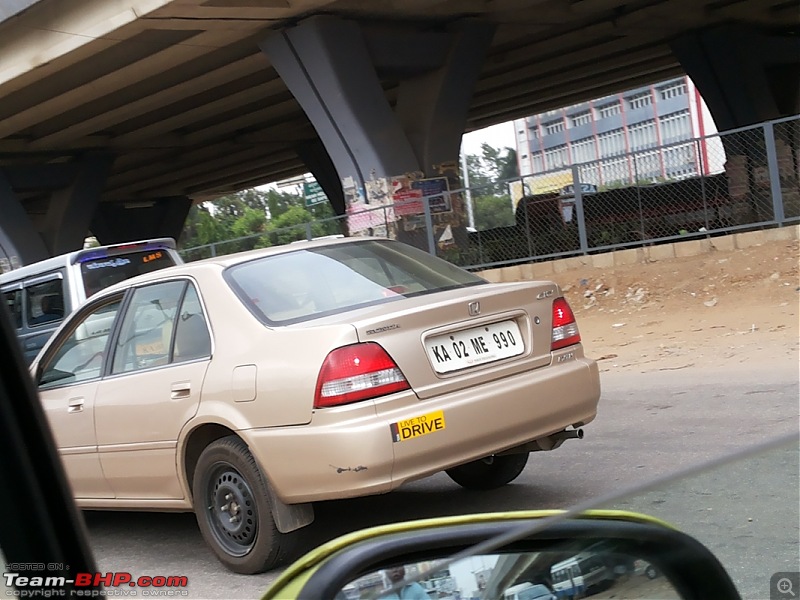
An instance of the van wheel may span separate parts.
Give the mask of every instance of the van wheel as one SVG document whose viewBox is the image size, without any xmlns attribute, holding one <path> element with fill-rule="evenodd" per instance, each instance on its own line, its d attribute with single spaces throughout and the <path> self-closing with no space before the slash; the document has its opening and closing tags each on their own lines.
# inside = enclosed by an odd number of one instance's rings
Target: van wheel
<svg viewBox="0 0 800 600">
<path fill-rule="evenodd" d="M 276 565 L 283 560 L 288 549 L 287 536 L 277 530 L 269 504 L 266 482 L 245 443 L 236 436 L 229 436 L 211 443 L 201 454 L 196 465 L 192 488 L 196 518 L 203 537 L 219 560 L 229 569 L 237 573 L 248 574 L 260 573 Z"/>
<path fill-rule="evenodd" d="M 446 470 L 447 475 L 458 484 L 467 489 L 480 490 L 486 490 L 498 488 L 514 480 L 521 474 L 525 467 L 529 457 L 529 453 L 520 453 L 505 455 L 494 455 Z"/>
</svg>

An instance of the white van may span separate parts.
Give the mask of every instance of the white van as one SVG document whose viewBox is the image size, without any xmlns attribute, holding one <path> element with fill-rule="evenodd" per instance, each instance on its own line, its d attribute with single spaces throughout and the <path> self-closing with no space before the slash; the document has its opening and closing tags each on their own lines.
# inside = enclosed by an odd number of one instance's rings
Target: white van
<svg viewBox="0 0 800 600">
<path fill-rule="evenodd" d="M 115 283 L 142 274 L 183 263 L 176 249 L 175 241 L 170 238 L 155 239 L 84 249 L 37 262 L 0 275 L 0 291 L 12 317 L 26 360 L 30 363 L 64 318 L 95 293 Z"/>
</svg>

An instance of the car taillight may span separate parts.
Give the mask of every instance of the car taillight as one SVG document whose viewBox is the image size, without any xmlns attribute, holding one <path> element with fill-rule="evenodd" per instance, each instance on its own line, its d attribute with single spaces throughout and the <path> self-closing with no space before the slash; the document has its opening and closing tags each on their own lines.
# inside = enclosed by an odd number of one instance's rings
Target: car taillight
<svg viewBox="0 0 800 600">
<path fill-rule="evenodd" d="M 341 347 L 329 353 L 322 365 L 317 381 L 314 406 L 318 408 L 336 406 L 373 398 L 400 391 L 411 389 L 403 374 L 392 359 L 379 344 L 371 342 Z"/>
<path fill-rule="evenodd" d="M 560 296 L 554 300 L 552 307 L 552 334 L 551 351 L 575 344 L 579 343 L 581 339 L 575 317 L 566 299 Z"/>
</svg>

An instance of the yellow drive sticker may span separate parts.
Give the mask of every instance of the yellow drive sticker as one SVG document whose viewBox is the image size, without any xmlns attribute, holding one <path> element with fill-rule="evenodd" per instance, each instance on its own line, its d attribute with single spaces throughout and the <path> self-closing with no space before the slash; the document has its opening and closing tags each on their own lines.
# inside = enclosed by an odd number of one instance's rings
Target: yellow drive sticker
<svg viewBox="0 0 800 600">
<path fill-rule="evenodd" d="M 404 441 L 439 431 L 444 430 L 446 426 L 443 410 L 441 410 L 391 424 L 390 425 L 393 442 L 399 442 Z"/>
</svg>

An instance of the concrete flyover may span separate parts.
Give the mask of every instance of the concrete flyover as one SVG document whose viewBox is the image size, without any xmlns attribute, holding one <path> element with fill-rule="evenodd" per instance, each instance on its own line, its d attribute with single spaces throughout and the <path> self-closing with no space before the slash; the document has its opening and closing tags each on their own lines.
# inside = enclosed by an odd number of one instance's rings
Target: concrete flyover
<svg viewBox="0 0 800 600">
<path fill-rule="evenodd" d="M 340 214 L 346 205 L 341 183 L 348 178 L 363 195 L 365 182 L 411 172 L 441 176 L 442 165 L 455 164 L 462 132 L 688 72 L 694 79 L 722 128 L 735 127 L 799 112 L 797 83 L 800 78 L 800 13 L 797 0 L 75 0 L 12 0 L 0 10 L 0 246 L 23 264 L 78 247 L 89 230 L 106 243 L 147 236 L 178 235 L 191 203 L 312 170 Z"/>
</svg>

